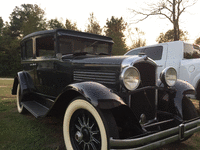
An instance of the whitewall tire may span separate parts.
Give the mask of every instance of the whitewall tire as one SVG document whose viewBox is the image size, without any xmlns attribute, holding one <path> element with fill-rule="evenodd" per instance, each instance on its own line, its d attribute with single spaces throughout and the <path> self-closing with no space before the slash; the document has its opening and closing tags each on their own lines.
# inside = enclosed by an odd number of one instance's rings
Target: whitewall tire
<svg viewBox="0 0 200 150">
<path fill-rule="evenodd" d="M 86 149 L 95 150 L 107 150 L 108 148 L 108 142 L 107 129 L 102 118 L 101 117 L 99 113 L 90 103 L 85 100 L 81 98 L 78 98 L 73 101 L 70 104 L 67 109 L 65 113 L 63 125 L 63 131 L 64 139 L 67 150 L 88 150 Z"/>
<path fill-rule="evenodd" d="M 17 91 L 17 109 L 20 114 L 24 114 L 26 111 L 26 110 L 23 106 L 22 104 L 21 106 L 21 91 L 20 84 L 18 84 Z"/>
</svg>

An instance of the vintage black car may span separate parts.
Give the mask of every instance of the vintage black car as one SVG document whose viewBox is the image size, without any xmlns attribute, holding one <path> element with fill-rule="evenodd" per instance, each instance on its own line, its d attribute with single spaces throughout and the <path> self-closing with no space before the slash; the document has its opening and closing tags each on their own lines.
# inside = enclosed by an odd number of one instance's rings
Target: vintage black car
<svg viewBox="0 0 200 150">
<path fill-rule="evenodd" d="M 200 121 L 194 106 L 187 95 L 195 92 L 194 88 L 186 82 L 177 79 L 177 74 L 174 68 L 170 67 L 164 69 L 160 75 L 160 81 L 156 74 L 158 66 L 153 60 L 142 54 L 137 56 L 112 56 L 112 50 L 113 40 L 109 37 L 69 30 L 59 29 L 54 30 L 41 31 L 25 36 L 21 42 L 21 51 L 23 71 L 18 72 L 14 80 L 12 94 L 17 96 L 17 106 L 18 112 L 22 114 L 28 111 L 33 114 L 36 118 L 44 117 L 50 113 L 63 113 L 64 118 L 63 125 L 63 131 L 64 139 L 67 150 L 96 150 L 119 149 L 151 149 L 171 142 L 182 141 L 187 139 L 200 129 L 198 125 Z"/>
</svg>

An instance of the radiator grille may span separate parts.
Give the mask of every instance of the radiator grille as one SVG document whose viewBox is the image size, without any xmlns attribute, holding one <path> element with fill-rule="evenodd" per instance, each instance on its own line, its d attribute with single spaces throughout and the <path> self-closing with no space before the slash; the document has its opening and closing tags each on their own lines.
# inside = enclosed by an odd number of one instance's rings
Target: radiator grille
<svg viewBox="0 0 200 150">
<path fill-rule="evenodd" d="M 138 93 L 133 94 L 132 97 L 132 108 L 137 117 L 139 118 L 141 114 L 145 114 L 148 120 L 150 119 L 154 119 L 155 117 L 155 91 L 154 89 L 150 89 L 148 90 L 142 91 Z M 138 70 L 139 70 L 141 78 L 141 82 L 138 88 L 140 88 L 148 86 L 155 86 L 156 84 L 155 79 L 156 81 L 156 66 L 153 65 L 148 63 L 138 63 L 134 65 Z"/>
<path fill-rule="evenodd" d="M 108 84 L 116 84 L 116 73 L 114 72 L 105 72 L 93 71 L 89 71 L 83 70 L 85 71 L 79 70 L 75 70 L 74 73 L 74 80 L 77 81 L 94 81 L 99 83 Z"/>
</svg>

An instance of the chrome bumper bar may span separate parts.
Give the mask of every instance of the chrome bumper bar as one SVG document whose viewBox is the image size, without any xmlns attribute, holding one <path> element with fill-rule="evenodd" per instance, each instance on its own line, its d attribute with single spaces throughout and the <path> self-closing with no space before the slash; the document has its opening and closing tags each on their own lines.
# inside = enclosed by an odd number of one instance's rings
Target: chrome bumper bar
<svg viewBox="0 0 200 150">
<path fill-rule="evenodd" d="M 185 123 L 183 123 L 178 126 L 159 132 L 146 136 L 138 138 L 130 139 L 116 139 L 110 138 L 110 146 L 111 150 L 119 149 L 124 150 L 138 150 L 149 149 L 153 149 L 172 142 L 184 140 L 186 138 L 190 136 L 194 133 L 200 131 L 200 126 L 198 126 L 200 123 L 200 118 L 197 119 L 191 122 Z"/>
</svg>

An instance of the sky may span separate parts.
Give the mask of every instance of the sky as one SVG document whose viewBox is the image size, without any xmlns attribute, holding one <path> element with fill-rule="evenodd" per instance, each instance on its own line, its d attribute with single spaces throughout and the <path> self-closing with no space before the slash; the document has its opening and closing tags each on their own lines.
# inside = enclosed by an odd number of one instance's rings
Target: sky
<svg viewBox="0 0 200 150">
<path fill-rule="evenodd" d="M 41 9 L 45 10 L 45 16 L 48 20 L 56 18 L 64 23 L 66 19 L 70 20 L 77 23 L 78 28 L 83 31 L 85 30 L 91 13 L 93 12 L 101 27 L 104 27 L 106 24 L 106 20 L 111 18 L 112 16 L 120 18 L 121 16 L 128 23 L 131 29 L 138 28 L 146 34 L 141 38 L 145 38 L 148 45 L 156 44 L 156 39 L 161 32 L 165 32 L 173 28 L 172 23 L 165 19 L 161 19 L 157 17 L 151 17 L 137 24 L 133 24 L 133 15 L 129 9 L 137 9 L 144 6 L 145 2 L 148 2 L 148 0 L 122 0 L 118 1 L 114 0 L 102 0 L 98 1 L 92 0 L 56 0 L 52 1 L 42 0 L 17 0 L 13 1 L 9 0 L 5 0 L 0 6 L 0 16 L 5 21 L 9 21 L 9 17 L 15 7 L 15 6 L 19 6 L 22 4 L 37 4 Z M 196 39 L 200 37 L 200 13 L 199 9 L 200 5 L 200 0 L 195 5 L 186 9 L 186 12 L 181 15 L 180 22 L 180 29 L 188 32 L 189 43 L 193 43 Z M 130 45 L 130 41 L 127 40 L 127 44 Z M 158 0 L 154 0 L 150 2 L 157 1 Z"/>
</svg>

